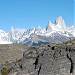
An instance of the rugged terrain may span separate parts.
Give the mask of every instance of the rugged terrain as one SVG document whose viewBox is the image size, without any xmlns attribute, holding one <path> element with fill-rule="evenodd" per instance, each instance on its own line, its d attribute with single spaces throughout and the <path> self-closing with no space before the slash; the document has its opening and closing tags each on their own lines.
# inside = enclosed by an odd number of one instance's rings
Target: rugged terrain
<svg viewBox="0 0 75 75">
<path fill-rule="evenodd" d="M 0 53 L 3 53 L 1 54 L 0 55 L 0 60 L 1 58 L 0 62 L 1 66 L 0 65 L 1 75 L 75 75 L 75 40 L 70 41 L 72 40 L 68 41 L 70 42 L 55 44 L 50 44 L 41 46 L 31 47 L 27 47 L 27 48 L 23 45 L 18 45 L 20 44 L 16 45 L 17 44 L 13 45 L 0 45 Z"/>
</svg>

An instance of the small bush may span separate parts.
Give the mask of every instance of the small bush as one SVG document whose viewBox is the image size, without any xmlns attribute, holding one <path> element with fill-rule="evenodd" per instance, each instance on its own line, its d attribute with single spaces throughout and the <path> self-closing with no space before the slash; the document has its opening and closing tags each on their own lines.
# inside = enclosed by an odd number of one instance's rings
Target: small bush
<svg viewBox="0 0 75 75">
<path fill-rule="evenodd" d="M 7 67 L 3 68 L 3 70 L 1 72 L 2 75 L 7 75 L 10 71 L 11 70 Z"/>
</svg>

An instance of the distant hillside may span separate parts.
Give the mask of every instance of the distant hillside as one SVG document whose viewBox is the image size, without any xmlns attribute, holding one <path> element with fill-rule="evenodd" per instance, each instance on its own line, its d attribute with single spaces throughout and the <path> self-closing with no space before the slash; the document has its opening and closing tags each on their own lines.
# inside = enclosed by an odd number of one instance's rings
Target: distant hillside
<svg viewBox="0 0 75 75">
<path fill-rule="evenodd" d="M 75 44 L 75 39 L 71 39 L 67 42 L 65 43 L 67 44 Z"/>
</svg>

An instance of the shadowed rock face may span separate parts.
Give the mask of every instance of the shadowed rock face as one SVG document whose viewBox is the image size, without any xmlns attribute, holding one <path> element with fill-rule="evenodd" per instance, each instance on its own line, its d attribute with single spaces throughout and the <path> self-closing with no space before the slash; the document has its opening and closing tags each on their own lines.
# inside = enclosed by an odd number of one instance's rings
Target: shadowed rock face
<svg viewBox="0 0 75 75">
<path fill-rule="evenodd" d="M 23 58 L 19 60 L 14 64 L 10 63 L 10 65 L 6 65 L 8 64 L 4 65 L 10 68 L 10 73 L 9 71 L 8 75 L 25 75 L 23 74 L 27 75 L 25 74 L 30 75 L 75 75 L 75 45 L 71 45 L 57 46 L 52 46 L 52 47 L 48 45 L 48 46 L 35 47 L 31 47 L 26 50 L 23 54 Z"/>
</svg>

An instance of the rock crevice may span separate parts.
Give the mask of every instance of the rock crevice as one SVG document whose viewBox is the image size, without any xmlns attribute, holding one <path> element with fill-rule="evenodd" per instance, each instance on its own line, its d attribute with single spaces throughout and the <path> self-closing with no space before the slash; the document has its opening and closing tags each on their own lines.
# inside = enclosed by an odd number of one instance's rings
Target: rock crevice
<svg viewBox="0 0 75 75">
<path fill-rule="evenodd" d="M 68 54 L 67 53 L 67 57 L 70 61 L 71 62 L 70 73 L 73 73 L 74 68 L 74 64 L 72 59 L 70 58 Z"/>
</svg>

